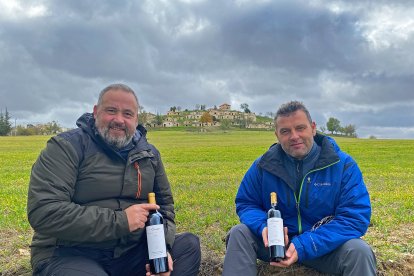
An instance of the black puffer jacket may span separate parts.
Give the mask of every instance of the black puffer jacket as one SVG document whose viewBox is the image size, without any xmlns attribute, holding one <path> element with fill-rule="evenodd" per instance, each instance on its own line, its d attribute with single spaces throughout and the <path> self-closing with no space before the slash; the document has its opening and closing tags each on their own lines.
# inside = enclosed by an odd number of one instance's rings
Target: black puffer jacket
<svg viewBox="0 0 414 276">
<path fill-rule="evenodd" d="M 155 192 L 157 203 L 166 221 L 166 239 L 168 248 L 172 247 L 175 234 L 173 199 L 169 183 L 158 150 L 146 141 L 146 130 L 139 125 L 137 129 L 141 135 L 133 141 L 135 146 L 129 153 L 127 161 L 105 143 L 95 131 L 93 115 L 86 113 L 78 119 L 77 124 L 79 128 L 57 135 L 49 140 L 46 147 L 41 153 L 32 169 L 29 188 L 27 210 L 29 221 L 35 232 L 31 246 L 31 261 L 33 267 L 41 260 L 51 257 L 56 246 L 79 246 L 83 247 L 113 250 L 115 258 L 123 254 L 139 242 L 145 232 L 141 229 L 130 233 L 126 214 L 123 210 L 133 204 L 146 203 L 149 192 Z M 142 178 L 142 188 L 138 198 L 138 171 Z"/>
</svg>

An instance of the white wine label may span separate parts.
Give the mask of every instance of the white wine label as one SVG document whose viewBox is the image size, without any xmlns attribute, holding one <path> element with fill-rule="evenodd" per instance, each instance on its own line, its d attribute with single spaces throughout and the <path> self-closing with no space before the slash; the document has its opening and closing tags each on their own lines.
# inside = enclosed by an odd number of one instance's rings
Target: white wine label
<svg viewBox="0 0 414 276">
<path fill-rule="evenodd" d="M 269 218 L 267 219 L 268 233 L 268 240 L 269 246 L 278 245 L 284 246 L 284 242 L 283 223 L 283 219 L 274 217 L 273 218 Z"/>
<path fill-rule="evenodd" d="M 149 259 L 153 259 L 165 257 L 167 256 L 166 249 L 165 241 L 164 230 L 163 224 L 157 224 L 159 225 L 148 226 L 147 225 L 146 230 L 148 249 Z"/>
</svg>

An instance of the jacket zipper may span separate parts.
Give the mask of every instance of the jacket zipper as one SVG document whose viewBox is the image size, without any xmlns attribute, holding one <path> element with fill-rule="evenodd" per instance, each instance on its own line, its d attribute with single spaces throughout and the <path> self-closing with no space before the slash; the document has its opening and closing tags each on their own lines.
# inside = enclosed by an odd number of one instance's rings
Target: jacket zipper
<svg viewBox="0 0 414 276">
<path fill-rule="evenodd" d="M 314 172 L 322 170 L 336 164 L 340 162 L 340 160 L 337 161 L 328 165 L 327 166 L 312 170 L 305 174 L 305 175 L 302 179 L 300 187 L 299 195 L 297 198 L 295 191 L 294 193 L 296 204 L 297 213 L 298 219 L 298 233 L 301 234 L 302 234 L 302 224 L 300 210 L 300 201 L 302 192 L 303 184 L 304 181 L 308 175 Z"/>
</svg>

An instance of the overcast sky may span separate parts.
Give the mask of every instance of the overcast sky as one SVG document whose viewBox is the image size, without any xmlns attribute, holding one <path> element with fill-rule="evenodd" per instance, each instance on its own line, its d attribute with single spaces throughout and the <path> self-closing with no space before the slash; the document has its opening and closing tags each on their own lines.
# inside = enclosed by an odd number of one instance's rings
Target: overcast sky
<svg viewBox="0 0 414 276">
<path fill-rule="evenodd" d="M 111 83 L 122 82 L 136 90 L 141 104 L 146 111 L 165 114 L 171 106 L 194 109 L 196 104 L 204 104 L 207 108 L 229 102 L 234 110 L 240 110 L 240 104 L 247 103 L 252 112 L 259 113 L 275 112 L 280 104 L 290 100 L 304 101 L 318 126 L 325 126 L 329 117 L 340 119 L 341 125 L 354 124 L 359 137 L 374 135 L 379 138 L 414 138 L 414 1 L 312 0 L 294 1 L 290 0 L 264 1 L 243 0 L 223 1 L 182 0 L 114 1 L 82 0 L 58 1 L 0 0 L 0 109 L 4 112 L 6 107 L 18 124 L 48 122 L 54 120 L 63 126 L 74 127 L 76 119 L 84 112 L 91 111 L 101 89 Z"/>
</svg>

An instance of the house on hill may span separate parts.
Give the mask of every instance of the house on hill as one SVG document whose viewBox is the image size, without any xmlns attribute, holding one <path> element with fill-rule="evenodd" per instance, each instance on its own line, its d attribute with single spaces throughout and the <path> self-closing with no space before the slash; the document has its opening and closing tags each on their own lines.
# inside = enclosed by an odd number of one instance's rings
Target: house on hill
<svg viewBox="0 0 414 276">
<path fill-rule="evenodd" d="M 230 110 L 231 106 L 229 104 L 225 103 L 224 103 L 220 105 L 219 108 L 221 110 Z"/>
<path fill-rule="evenodd" d="M 163 115 L 163 119 L 162 124 L 155 123 L 155 115 L 151 120 L 147 120 L 147 126 L 152 127 L 158 126 L 167 127 L 189 126 L 198 127 L 220 126 L 222 120 L 230 121 L 231 125 L 235 127 L 251 128 L 258 129 L 256 128 L 270 129 L 272 124 L 271 122 L 263 121 L 263 117 L 257 122 L 256 114 L 252 112 L 248 113 L 234 110 L 231 110 L 231 104 L 224 103 L 218 107 L 200 110 L 171 111 L 173 110 L 168 111 L 166 115 Z M 207 113 L 212 117 L 212 122 L 202 121 L 203 114 Z"/>
</svg>

